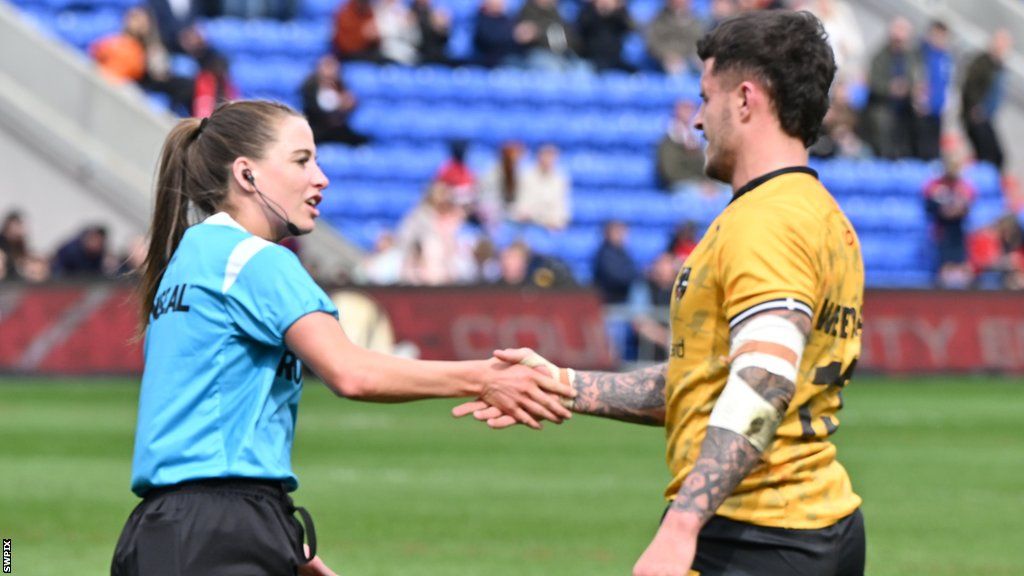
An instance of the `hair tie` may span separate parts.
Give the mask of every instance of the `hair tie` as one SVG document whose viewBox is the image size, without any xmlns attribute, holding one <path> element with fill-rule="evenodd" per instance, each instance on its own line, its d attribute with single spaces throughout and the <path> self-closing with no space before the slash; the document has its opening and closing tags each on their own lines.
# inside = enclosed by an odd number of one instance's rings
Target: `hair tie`
<svg viewBox="0 0 1024 576">
<path fill-rule="evenodd" d="M 205 117 L 201 119 L 199 126 L 194 135 L 194 139 L 198 139 L 206 127 L 209 121 L 209 117 Z"/>
</svg>

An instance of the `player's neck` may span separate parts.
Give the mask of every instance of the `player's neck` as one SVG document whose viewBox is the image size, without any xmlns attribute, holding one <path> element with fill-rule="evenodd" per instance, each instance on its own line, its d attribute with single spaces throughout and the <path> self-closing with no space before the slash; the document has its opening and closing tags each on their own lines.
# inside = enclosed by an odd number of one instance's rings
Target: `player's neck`
<svg viewBox="0 0 1024 576">
<path fill-rule="evenodd" d="M 809 155 L 802 142 L 797 139 L 781 134 L 774 137 L 762 137 L 751 139 L 738 153 L 731 183 L 734 192 L 756 178 L 780 169 L 795 166 L 807 166 Z"/>
</svg>

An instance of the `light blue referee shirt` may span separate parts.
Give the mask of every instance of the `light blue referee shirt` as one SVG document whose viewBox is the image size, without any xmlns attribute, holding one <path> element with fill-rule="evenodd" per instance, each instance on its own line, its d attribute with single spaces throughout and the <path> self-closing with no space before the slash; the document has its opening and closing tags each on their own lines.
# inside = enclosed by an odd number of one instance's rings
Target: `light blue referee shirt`
<svg viewBox="0 0 1024 576">
<path fill-rule="evenodd" d="M 144 347 L 145 365 L 140 398 L 132 477 L 132 491 L 141 496 L 149 489 L 195 479 L 229 477 L 242 477 L 281 480 L 293 491 L 299 484 L 291 468 L 291 450 L 302 383 L 301 363 L 284 345 L 284 334 L 295 321 L 310 312 L 325 311 L 337 317 L 337 309 L 306 272 L 291 251 L 249 233 L 224 212 L 187 229 L 162 279 L 149 320 Z"/>
</svg>

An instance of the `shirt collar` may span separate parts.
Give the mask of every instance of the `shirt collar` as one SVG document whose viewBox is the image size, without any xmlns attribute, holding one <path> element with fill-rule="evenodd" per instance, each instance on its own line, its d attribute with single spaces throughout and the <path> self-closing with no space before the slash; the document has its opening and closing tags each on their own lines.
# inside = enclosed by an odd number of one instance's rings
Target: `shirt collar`
<svg viewBox="0 0 1024 576">
<path fill-rule="evenodd" d="M 222 211 L 214 214 L 206 218 L 202 223 L 232 227 L 243 231 L 248 232 L 244 227 L 231 217 L 228 213 Z"/>
<path fill-rule="evenodd" d="M 809 174 L 818 180 L 818 173 L 812 168 L 805 166 L 792 166 L 776 170 L 755 178 L 740 188 L 734 193 L 730 203 L 734 202 L 740 197 L 774 178 L 790 173 L 800 173 Z"/>
</svg>

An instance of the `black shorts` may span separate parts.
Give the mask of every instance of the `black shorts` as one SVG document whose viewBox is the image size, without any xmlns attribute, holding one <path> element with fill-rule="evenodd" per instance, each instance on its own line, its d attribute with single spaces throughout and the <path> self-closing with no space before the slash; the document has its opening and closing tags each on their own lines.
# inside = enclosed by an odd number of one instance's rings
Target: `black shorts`
<svg viewBox="0 0 1024 576">
<path fill-rule="evenodd" d="M 295 575 L 299 565 L 307 561 L 303 549 L 304 529 L 293 514 L 299 510 L 309 531 L 310 558 L 315 554 L 315 531 L 304 509 L 296 508 L 280 482 L 244 479 L 217 479 L 195 481 L 150 491 L 129 517 L 116 546 L 111 568 L 111 576 L 177 576 L 181 575 L 256 576 Z"/>
<path fill-rule="evenodd" d="M 862 513 L 858 510 L 831 526 L 820 529 L 801 530 L 763 527 L 715 516 L 710 519 L 699 534 L 693 569 L 702 576 L 863 576 L 865 568 L 866 541 Z"/>
</svg>

